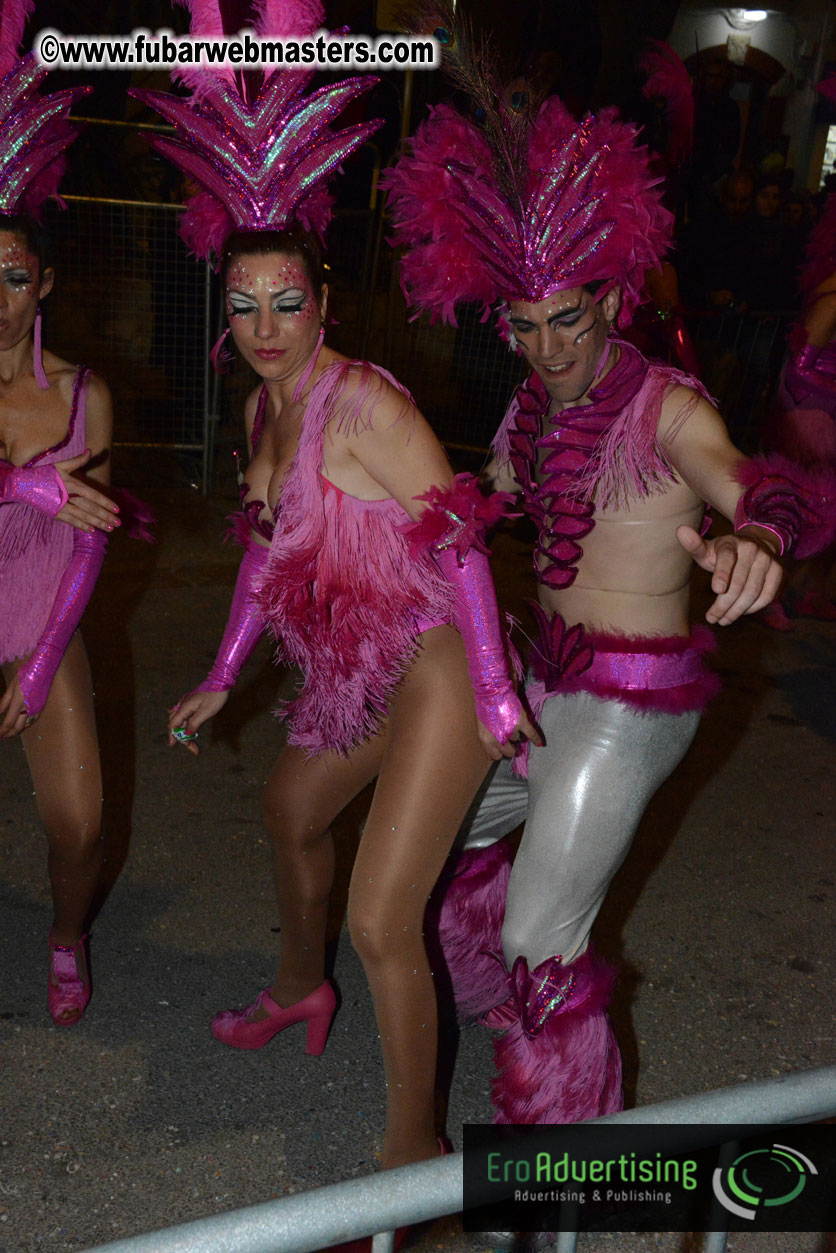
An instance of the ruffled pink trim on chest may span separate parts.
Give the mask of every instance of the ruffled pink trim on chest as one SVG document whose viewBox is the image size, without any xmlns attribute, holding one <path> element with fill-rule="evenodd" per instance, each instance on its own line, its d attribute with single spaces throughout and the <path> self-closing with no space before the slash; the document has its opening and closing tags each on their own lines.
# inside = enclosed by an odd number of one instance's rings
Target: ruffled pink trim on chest
<svg viewBox="0 0 836 1253">
<path fill-rule="evenodd" d="M 297 453 L 283 483 L 267 570 L 256 600 L 278 642 L 277 657 L 304 670 L 304 681 L 296 699 L 282 707 L 280 714 L 291 719 L 289 741 L 314 755 L 329 750 L 344 754 L 379 730 L 393 693 L 415 656 L 418 617 L 450 621 L 453 609 L 451 592 L 428 553 L 423 559 L 412 557 L 401 529 L 411 519 L 394 498 L 364 501 L 339 490 L 321 476 L 325 426 L 361 432 L 371 426 L 376 396 L 387 381 L 404 396 L 405 412 L 412 401 L 407 392 L 387 372 L 366 363 L 346 362 L 325 368 L 309 394 Z M 345 388 L 350 377 L 360 371 L 357 387 Z"/>
<path fill-rule="evenodd" d="M 574 583 L 583 553 L 581 541 L 593 530 L 595 509 L 626 506 L 632 500 L 652 495 L 674 481 L 675 474 L 656 436 L 664 396 L 673 386 L 682 385 L 697 393 L 684 405 L 672 428 L 674 435 L 702 396 L 711 399 L 699 381 L 668 366 L 650 362 L 625 341 L 612 341 L 619 353 L 616 363 L 589 396 L 590 403 L 549 415 L 550 398 L 540 377 L 534 372 L 516 391 L 492 446 L 500 463 L 510 462 L 523 494 L 526 509 L 539 531 L 534 563 L 539 582 L 558 590 Z"/>
</svg>

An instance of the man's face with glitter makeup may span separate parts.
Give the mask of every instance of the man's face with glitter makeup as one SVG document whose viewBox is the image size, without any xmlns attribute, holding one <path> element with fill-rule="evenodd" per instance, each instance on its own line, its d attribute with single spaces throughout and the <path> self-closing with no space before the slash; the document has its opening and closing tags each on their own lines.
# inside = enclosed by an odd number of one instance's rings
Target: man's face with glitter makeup
<svg viewBox="0 0 836 1253">
<path fill-rule="evenodd" d="M 613 287 L 597 302 L 587 288 L 577 287 L 559 291 L 538 302 L 510 301 L 509 306 L 509 322 L 525 358 L 542 380 L 550 396 L 562 407 L 569 407 L 583 402 L 593 383 L 606 346 L 607 334 L 616 316 L 620 300 L 620 288 Z"/>
<path fill-rule="evenodd" d="M 53 269 L 45 269 L 41 279 L 37 259 L 29 250 L 24 239 L 13 232 L 0 230 L 0 351 L 14 347 L 29 335 L 33 327 L 39 300 L 51 290 L 53 279 Z"/>
<path fill-rule="evenodd" d="M 321 295 L 314 290 L 305 266 L 300 258 L 279 252 L 264 255 L 244 254 L 231 258 L 226 272 L 225 289 L 226 309 L 234 342 L 244 358 L 264 380 L 278 382 L 293 378 L 301 372 L 314 350 L 325 313 L 327 288 L 323 288 Z"/>
</svg>

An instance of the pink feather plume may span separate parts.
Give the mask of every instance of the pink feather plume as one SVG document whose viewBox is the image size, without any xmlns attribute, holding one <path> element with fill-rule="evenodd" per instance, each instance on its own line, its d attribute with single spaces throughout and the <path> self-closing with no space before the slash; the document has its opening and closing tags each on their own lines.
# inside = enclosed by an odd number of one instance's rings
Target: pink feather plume
<svg viewBox="0 0 836 1253">
<path fill-rule="evenodd" d="M 668 137 L 667 158 L 672 165 L 679 165 L 689 156 L 693 143 L 694 117 L 694 100 L 691 80 L 684 62 L 668 44 L 658 40 L 650 40 L 646 51 L 641 61 L 641 67 L 648 76 L 641 93 L 648 99 L 661 99 L 664 103 L 668 126 Z"/>
<path fill-rule="evenodd" d="M 20 50 L 26 23 L 34 7 L 34 0 L 4 0 L 0 7 L 0 76 L 5 76 L 17 63 L 20 57 Z"/>
<path fill-rule="evenodd" d="M 418 556 L 440 546 L 455 547 L 461 560 L 472 547 L 487 555 L 486 534 L 506 516 L 515 498 L 511 493 L 495 492 L 487 496 L 481 492 L 477 478 L 462 472 L 456 475 L 452 486 L 445 488 L 435 486 L 415 499 L 427 502 L 428 506 L 417 521 L 406 524 L 400 529 L 406 537 L 412 554 Z"/>
<path fill-rule="evenodd" d="M 417 309 L 453 322 L 456 304 L 475 301 L 487 307 L 499 299 L 540 300 L 553 291 L 597 280 L 617 280 L 623 292 L 619 323 L 626 326 L 642 296 L 645 269 L 657 267 L 668 246 L 674 219 L 662 204 L 658 181 L 649 171 L 646 150 L 637 144 L 637 130 L 608 108 L 580 124 L 556 96 L 544 102 L 530 128 L 527 153 L 528 183 L 511 203 L 496 179 L 491 151 L 481 131 L 449 105 L 439 106 L 419 128 L 408 151 L 384 177 L 394 224 L 393 243 L 407 248 L 400 275 L 407 299 Z"/>
</svg>

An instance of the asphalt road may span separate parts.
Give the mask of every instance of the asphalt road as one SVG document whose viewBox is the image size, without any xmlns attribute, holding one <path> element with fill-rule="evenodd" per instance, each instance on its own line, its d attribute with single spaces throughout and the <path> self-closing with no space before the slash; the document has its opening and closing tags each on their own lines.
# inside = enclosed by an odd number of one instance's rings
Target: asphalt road
<svg viewBox="0 0 836 1253">
<path fill-rule="evenodd" d="M 335 976 L 343 1002 L 323 1057 L 304 1055 L 302 1026 L 279 1036 L 262 1052 L 229 1051 L 211 1039 L 208 1023 L 215 1010 L 244 1004 L 270 981 L 278 939 L 258 793 L 283 737 L 269 710 L 291 680 L 273 667 L 264 646 L 196 759 L 166 745 L 164 711 L 208 670 L 225 618 L 239 553 L 218 543 L 232 502 L 175 489 L 150 494 L 162 522 L 155 548 L 116 539 L 84 626 L 96 680 L 112 867 L 130 853 L 92 935 L 95 994 L 83 1022 L 71 1031 L 54 1028 L 45 1007 L 46 944 L 50 918 L 45 849 L 19 744 L 1 744 L 0 887 L 2 1116 L 0 1120 L 0 1253 L 61 1253 L 374 1171 L 382 1133 L 383 1079 L 371 1003 L 360 966 L 341 927 L 348 870 L 363 814 L 362 798 L 337 824 L 341 884 L 334 903 Z M 624 1053 L 628 1101 L 640 1104 L 832 1063 L 836 1057 L 834 787 L 836 724 L 836 625 L 804 622 L 783 636 L 750 621 L 723 632 L 716 663 L 726 683 L 685 762 L 655 798 L 598 922 L 598 946 L 624 964 L 613 1012 Z M 463 1121 L 489 1121 L 490 1037 L 475 1027 L 461 1036 L 447 1127 L 457 1145 Z M 532 592 L 526 538 L 512 533 L 497 540 L 495 569 L 501 597 L 513 608 Z M 686 1236 L 582 1236 L 581 1249 L 694 1248 Z M 826 1237 L 796 1235 L 731 1238 L 731 1250 L 833 1249 Z M 466 1249 L 472 1242 L 453 1220 L 424 1233 L 424 1248 Z"/>
</svg>

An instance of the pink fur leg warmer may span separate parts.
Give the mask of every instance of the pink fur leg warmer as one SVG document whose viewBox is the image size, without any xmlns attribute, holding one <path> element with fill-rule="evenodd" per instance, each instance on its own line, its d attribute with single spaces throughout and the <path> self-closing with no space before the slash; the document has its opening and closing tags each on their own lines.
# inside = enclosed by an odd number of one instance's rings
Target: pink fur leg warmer
<svg viewBox="0 0 836 1253">
<path fill-rule="evenodd" d="M 606 1012 L 616 975 L 615 970 L 600 960 L 591 947 L 567 967 L 557 958 L 550 958 L 530 973 L 523 957 L 515 963 L 513 975 L 517 1013 L 513 1024 L 494 1044 L 497 1073 L 492 1086 L 492 1098 L 496 1111 L 494 1123 L 544 1124 L 578 1122 L 619 1111 L 623 1106 L 621 1086 L 621 1056 Z"/>
<path fill-rule="evenodd" d="M 505 1000 L 508 995 L 508 973 L 493 954 L 499 949 L 511 863 L 508 841 L 504 838 L 487 847 L 468 851 L 451 857 L 430 899 L 425 916 L 425 937 L 433 971 L 440 984 L 449 979 L 459 1022 L 463 1024 L 477 1018 Z"/>
</svg>

